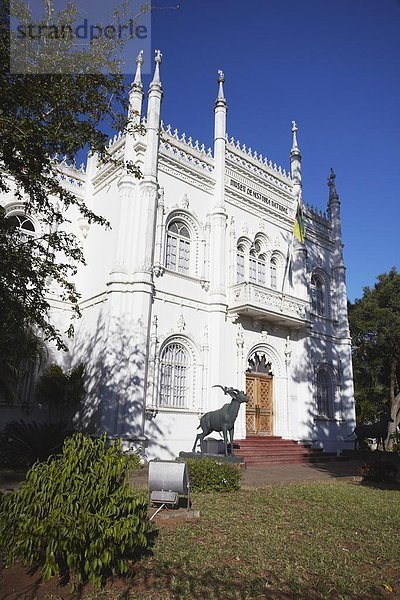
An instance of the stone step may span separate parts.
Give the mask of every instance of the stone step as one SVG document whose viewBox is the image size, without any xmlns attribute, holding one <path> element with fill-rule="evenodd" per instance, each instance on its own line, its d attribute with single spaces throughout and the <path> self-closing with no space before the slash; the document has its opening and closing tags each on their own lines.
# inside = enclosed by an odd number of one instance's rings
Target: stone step
<svg viewBox="0 0 400 600">
<path fill-rule="evenodd" d="M 334 456 L 329 456 L 298 458 L 300 457 L 274 457 L 262 459 L 258 459 L 254 460 L 250 459 L 249 460 L 245 459 L 245 464 L 248 466 L 264 466 L 282 464 L 314 464 L 332 462 L 341 462 L 349 460 L 345 457 L 341 456 L 337 457 L 336 455 Z"/>
<path fill-rule="evenodd" d="M 293 450 L 297 448 L 311 448 L 311 445 L 305 445 L 294 443 L 288 443 L 290 444 L 278 442 L 276 444 L 272 443 L 262 444 L 238 444 L 234 446 L 242 450 L 262 448 L 279 448 Z"/>
<path fill-rule="evenodd" d="M 347 460 L 347 458 L 342 456 L 338 457 L 335 453 L 325 453 L 322 449 L 312 448 L 310 444 L 302 444 L 292 440 L 285 440 L 277 436 L 271 436 L 259 437 L 253 436 L 244 440 L 235 440 L 236 455 L 243 458 L 246 465 L 291 464 L 302 463 L 302 464 L 322 462 L 329 462 L 341 460 Z"/>
<path fill-rule="evenodd" d="M 309 457 L 325 456 L 325 453 L 316 451 L 317 452 L 305 452 L 304 450 L 300 450 L 296 452 L 255 452 L 251 453 L 251 452 L 246 453 L 240 452 L 236 452 L 235 454 L 245 459 L 245 460 L 253 458 L 265 458 L 277 456 L 280 457 L 296 457 L 300 456 Z"/>
</svg>

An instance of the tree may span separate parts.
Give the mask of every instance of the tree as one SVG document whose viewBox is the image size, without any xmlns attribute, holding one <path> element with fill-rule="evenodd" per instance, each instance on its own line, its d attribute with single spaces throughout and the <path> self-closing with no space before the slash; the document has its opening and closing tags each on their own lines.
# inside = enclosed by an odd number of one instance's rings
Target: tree
<svg viewBox="0 0 400 600">
<path fill-rule="evenodd" d="M 389 424 L 389 435 L 395 431 L 400 419 L 400 275 L 394 267 L 388 273 L 384 273 L 378 276 L 378 280 L 373 288 L 365 287 L 363 291 L 363 297 L 350 306 L 349 315 L 350 328 L 353 341 L 353 359 L 356 401 L 360 420 L 367 420 L 373 418 L 386 405 L 391 411 L 394 422 Z"/>
<path fill-rule="evenodd" d="M 39 332 L 42 340 L 54 342 L 58 348 L 67 350 L 63 335 L 49 319 L 48 282 L 52 282 L 62 300 L 68 302 L 75 316 L 79 316 L 79 295 L 72 280 L 79 263 L 85 262 L 79 241 L 62 226 L 68 221 L 68 209 L 75 207 L 89 222 L 107 226 L 105 219 L 96 214 L 64 187 L 60 178 L 59 157 L 73 162 L 80 151 L 89 149 L 103 161 L 113 160 L 107 153 L 108 130 L 127 129 L 127 88 L 114 55 L 119 42 L 104 38 L 93 40 L 89 48 L 77 49 L 72 42 L 65 41 L 57 48 L 46 29 L 29 49 L 29 60 L 23 64 L 28 74 L 9 73 L 10 49 L 18 66 L 20 48 L 15 45 L 9 29 L 10 3 L 6 0 L 0 0 L 0 78 L 2 92 L 0 96 L 0 192 L 13 196 L 23 207 L 27 215 L 39 215 L 45 233 L 41 236 L 22 239 L 16 223 L 0 207 L 0 365 L 8 362 L 8 372 L 15 372 L 25 359 L 26 341 Z M 49 22 L 72 26 L 77 18 L 77 10 L 72 4 L 57 14 L 50 0 L 45 0 L 43 16 L 35 20 L 23 1 L 16 0 L 13 4 L 14 16 L 20 24 Z M 123 166 L 139 178 L 140 173 L 133 164 Z M 125 11 L 114 17 L 121 19 Z M 10 385 L 2 381 L 3 389 Z M 73 334 L 72 326 L 67 333 Z M 68 59 L 70 68 L 65 68 Z"/>
</svg>

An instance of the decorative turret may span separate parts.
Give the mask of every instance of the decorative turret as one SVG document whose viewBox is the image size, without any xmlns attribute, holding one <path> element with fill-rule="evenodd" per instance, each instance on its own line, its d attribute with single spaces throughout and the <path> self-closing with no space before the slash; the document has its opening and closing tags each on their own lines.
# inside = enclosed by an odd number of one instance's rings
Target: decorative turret
<svg viewBox="0 0 400 600">
<path fill-rule="evenodd" d="M 215 207 L 224 207 L 225 201 L 225 164 L 226 142 L 226 122 L 227 106 L 223 88 L 224 80 L 224 74 L 222 70 L 219 70 L 217 80 L 219 85 L 218 94 L 215 105 L 214 114 L 214 148 L 215 170 L 216 183 L 215 188 Z"/>
<path fill-rule="evenodd" d="M 131 86 L 129 97 L 129 107 L 127 131 L 125 143 L 125 151 L 124 156 L 125 162 L 134 161 L 133 143 L 135 136 L 135 129 L 140 125 L 143 97 L 143 85 L 141 79 L 141 69 L 143 62 L 143 50 L 141 50 L 136 59 L 136 72 L 134 80 Z"/>
<path fill-rule="evenodd" d="M 301 169 L 301 155 L 300 151 L 298 147 L 297 137 L 297 133 L 298 129 L 295 121 L 292 121 L 292 132 L 293 136 L 292 147 L 290 153 L 290 158 L 291 178 L 293 182 L 293 193 L 296 199 L 299 199 L 301 191 L 302 184 Z"/>
<path fill-rule="evenodd" d="M 335 202 L 339 202 L 339 197 L 337 193 L 335 182 L 336 176 L 333 170 L 333 168 L 330 169 L 330 174 L 327 181 L 327 184 L 329 188 L 329 197 L 328 208 L 329 210 L 329 205 Z"/>
<path fill-rule="evenodd" d="M 329 188 L 329 197 L 327 210 L 328 212 L 328 218 L 332 226 L 332 232 L 336 247 L 335 256 L 335 262 L 336 266 L 343 265 L 342 246 L 343 248 L 342 241 L 341 221 L 340 210 L 340 202 L 335 183 L 336 175 L 331 167 L 327 183 Z"/>
<path fill-rule="evenodd" d="M 346 271 L 343 259 L 343 249 L 341 223 L 340 208 L 340 202 L 335 183 L 336 176 L 332 168 L 331 168 L 327 183 L 329 188 L 328 213 L 328 217 L 332 227 L 332 236 L 334 244 L 332 271 L 335 289 L 335 301 L 333 305 L 333 315 L 340 331 L 341 329 L 344 335 L 349 335 L 347 305 Z"/>
<path fill-rule="evenodd" d="M 129 118 L 130 122 L 134 122 L 136 124 L 140 124 L 142 106 L 143 94 L 143 85 L 141 79 L 141 69 L 143 62 L 143 50 L 141 50 L 138 55 L 136 59 L 136 72 L 134 80 L 131 87 L 129 98 Z"/>
<path fill-rule="evenodd" d="M 163 93 L 160 77 L 160 65 L 162 61 L 162 55 L 160 50 L 155 50 L 155 69 L 153 79 L 150 84 L 148 96 L 147 125 L 146 150 L 144 162 L 144 177 L 156 177 L 157 173 L 157 165 L 159 138 L 161 101 L 162 101 Z"/>
<path fill-rule="evenodd" d="M 219 384 L 225 368 L 224 359 L 226 354 L 224 346 L 225 342 L 224 333 L 226 314 L 226 271 L 225 267 L 226 253 L 226 234 L 227 214 L 225 206 L 225 172 L 226 150 L 226 122 L 227 106 L 224 91 L 224 73 L 219 69 L 217 78 L 218 86 L 218 93 L 214 110 L 214 171 L 215 181 L 214 194 L 210 215 L 210 278 L 209 301 L 209 321 L 210 345 L 213 349 L 213 355 L 209 365 L 210 386 Z M 211 392 L 210 400 L 213 406 L 217 409 L 219 400 L 215 387 Z"/>
</svg>

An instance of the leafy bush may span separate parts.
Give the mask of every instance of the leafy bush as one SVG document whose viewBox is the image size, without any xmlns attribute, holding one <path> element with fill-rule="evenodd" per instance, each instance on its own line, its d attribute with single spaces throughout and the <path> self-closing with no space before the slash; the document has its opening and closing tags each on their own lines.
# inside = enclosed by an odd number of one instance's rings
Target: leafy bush
<svg viewBox="0 0 400 600">
<path fill-rule="evenodd" d="M 229 463 L 219 463 L 214 460 L 206 458 L 198 459 L 189 459 L 184 459 L 188 466 L 191 490 L 203 492 L 229 492 L 238 490 L 240 487 L 241 473 L 239 468 Z"/>
<path fill-rule="evenodd" d="M 375 461 L 373 462 L 366 462 L 360 465 L 359 470 L 360 475 L 362 476 L 364 481 L 380 482 L 395 483 L 398 469 L 397 465 L 390 461 Z"/>
<path fill-rule="evenodd" d="M 126 454 L 126 455 L 128 462 L 128 469 L 129 471 L 133 470 L 137 470 L 142 468 L 141 459 L 140 455 L 138 453 L 135 453 L 131 454 Z"/>
<path fill-rule="evenodd" d="M 5 551 L 8 565 L 19 559 L 25 566 L 40 567 L 45 581 L 56 574 L 69 579 L 74 590 L 77 583 L 88 581 L 98 587 L 111 575 L 121 575 L 127 573 L 130 560 L 140 558 L 149 546 L 151 535 L 151 526 L 148 521 L 146 499 L 125 482 L 131 461 L 130 457 L 122 454 L 119 439 L 108 449 L 105 435 L 94 440 L 78 432 L 65 441 L 62 455 L 42 463 L 36 463 L 30 470 L 19 491 L 6 494 L 0 501 L 0 547 Z"/>
<path fill-rule="evenodd" d="M 42 374 L 39 379 L 36 388 L 36 395 L 37 401 L 47 406 L 49 411 L 49 419 L 61 422 L 69 420 L 72 414 L 85 397 L 86 393 L 84 381 L 84 376 L 85 370 L 83 364 L 79 364 L 68 372 L 64 371 L 58 364 L 51 364 Z"/>
<path fill-rule="evenodd" d="M 397 453 L 400 453 L 400 432 L 398 431 L 397 431 L 390 435 L 391 445 L 391 446 L 390 450 Z"/>
<path fill-rule="evenodd" d="M 45 460 L 50 456 L 61 452 L 65 439 L 73 432 L 64 424 L 52 424 L 32 422 L 25 422 L 21 420 L 9 422 L 0 434 L 0 465 L 7 467 L 29 467 L 37 461 L 41 461 Z"/>
</svg>

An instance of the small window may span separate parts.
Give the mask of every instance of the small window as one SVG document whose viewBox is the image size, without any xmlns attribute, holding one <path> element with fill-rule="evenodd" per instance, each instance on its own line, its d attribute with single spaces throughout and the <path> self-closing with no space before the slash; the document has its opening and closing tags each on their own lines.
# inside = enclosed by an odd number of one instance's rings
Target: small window
<svg viewBox="0 0 400 600">
<path fill-rule="evenodd" d="M 189 363 L 188 354 L 185 348 L 179 343 L 171 343 L 165 347 L 161 357 L 160 405 L 163 407 L 186 408 L 187 404 L 189 372 Z"/>
<path fill-rule="evenodd" d="M 276 290 L 277 288 L 277 261 L 275 257 L 273 257 L 270 262 L 270 284 L 271 288 Z"/>
<path fill-rule="evenodd" d="M 245 279 L 245 251 L 243 247 L 244 246 L 239 245 L 237 248 L 237 282 L 240 283 L 244 281 Z"/>
<path fill-rule="evenodd" d="M 313 275 L 311 279 L 311 294 L 312 308 L 313 312 L 320 316 L 324 316 L 324 291 L 323 284 L 321 280 L 317 275 Z"/>
<path fill-rule="evenodd" d="M 317 409 L 318 415 L 328 418 L 332 417 L 332 391 L 330 379 L 328 375 L 325 371 L 322 370 L 317 373 Z"/>
<path fill-rule="evenodd" d="M 185 223 L 177 221 L 170 224 L 167 235 L 166 264 L 166 268 L 182 273 L 188 273 L 190 269 L 190 233 Z"/>
<path fill-rule="evenodd" d="M 249 277 L 250 281 L 258 284 L 264 286 L 266 283 L 266 265 L 265 256 L 261 252 L 261 247 L 260 242 L 256 241 L 253 247 L 250 251 L 249 260 Z"/>
</svg>

